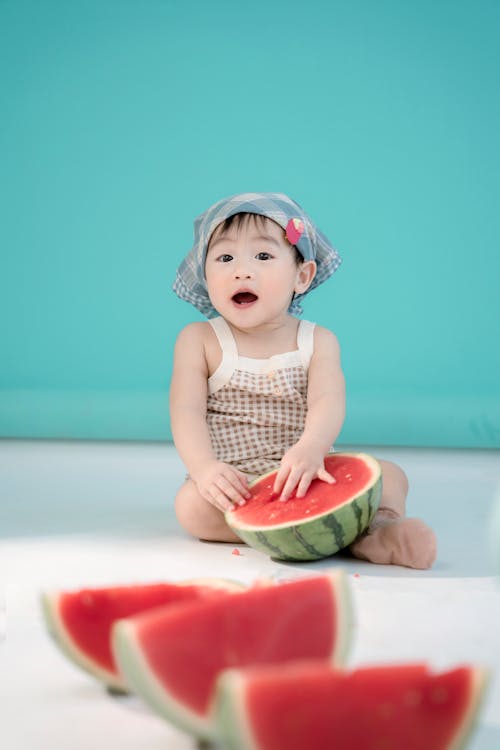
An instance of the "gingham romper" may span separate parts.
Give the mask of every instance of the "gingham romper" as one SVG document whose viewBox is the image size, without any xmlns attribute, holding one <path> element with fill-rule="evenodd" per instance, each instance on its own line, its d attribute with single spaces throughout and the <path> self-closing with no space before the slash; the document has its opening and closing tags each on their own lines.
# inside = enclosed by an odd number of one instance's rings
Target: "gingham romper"
<svg viewBox="0 0 500 750">
<path fill-rule="evenodd" d="M 258 359 L 239 356 L 235 339 L 228 324 L 221 316 L 209 320 L 217 337 L 222 350 L 222 361 L 208 381 L 207 421 L 213 447 L 219 460 L 226 462 L 253 476 L 261 474 L 276 468 L 285 452 L 301 438 L 304 427 L 307 407 L 308 368 L 313 352 L 313 336 L 315 324 L 301 319 L 298 330 L 296 350 L 274 355 L 268 359 Z"/>
</svg>

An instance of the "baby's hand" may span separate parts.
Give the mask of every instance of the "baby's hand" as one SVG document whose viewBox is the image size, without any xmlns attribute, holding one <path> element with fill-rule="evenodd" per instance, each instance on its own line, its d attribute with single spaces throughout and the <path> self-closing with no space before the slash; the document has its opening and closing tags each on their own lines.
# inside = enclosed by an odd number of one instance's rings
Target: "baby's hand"
<svg viewBox="0 0 500 750">
<path fill-rule="evenodd" d="M 232 466 L 223 462 L 214 461 L 209 463 L 195 480 L 198 490 L 203 498 L 223 512 L 232 509 L 234 504 L 243 505 L 250 494 L 246 475 Z"/>
<path fill-rule="evenodd" d="M 273 495 L 280 495 L 280 501 L 286 501 L 295 492 L 297 498 L 304 497 L 313 479 L 318 478 L 331 484 L 335 483 L 335 478 L 327 472 L 324 466 L 324 455 L 309 446 L 302 446 L 299 441 L 284 455 L 273 487 Z"/>
</svg>

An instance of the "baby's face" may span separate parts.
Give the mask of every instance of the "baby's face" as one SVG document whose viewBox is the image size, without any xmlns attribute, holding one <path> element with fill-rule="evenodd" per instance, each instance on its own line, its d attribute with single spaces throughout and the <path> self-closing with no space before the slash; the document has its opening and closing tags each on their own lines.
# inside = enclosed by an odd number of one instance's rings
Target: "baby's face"
<svg viewBox="0 0 500 750">
<path fill-rule="evenodd" d="M 314 275 L 315 264 L 311 261 L 298 265 L 295 258 L 295 250 L 286 239 L 282 228 L 269 218 L 249 216 L 238 226 L 235 221 L 224 234 L 220 226 L 214 231 L 209 244 L 205 266 L 205 272 L 209 296 L 214 308 L 225 318 L 239 327 L 251 327 L 275 321 L 286 314 L 294 292 L 304 292 L 311 280 L 310 271 Z"/>
</svg>

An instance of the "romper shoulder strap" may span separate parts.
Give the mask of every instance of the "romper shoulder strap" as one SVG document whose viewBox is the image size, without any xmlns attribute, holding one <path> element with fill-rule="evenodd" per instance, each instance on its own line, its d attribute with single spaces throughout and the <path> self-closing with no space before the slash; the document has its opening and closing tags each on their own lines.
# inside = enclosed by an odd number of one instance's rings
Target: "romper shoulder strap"
<svg viewBox="0 0 500 750">
<path fill-rule="evenodd" d="M 219 316 L 208 320 L 208 322 L 212 327 L 216 335 L 222 350 L 224 354 L 234 355 L 238 355 L 236 343 L 233 335 L 229 326 L 223 317 Z"/>
<path fill-rule="evenodd" d="M 225 320 L 220 316 L 208 320 L 217 338 L 222 351 L 222 358 L 218 368 L 210 377 L 208 381 L 209 392 L 212 393 L 219 389 L 229 381 L 236 367 L 238 356 L 236 342 L 229 326 Z"/>
<path fill-rule="evenodd" d="M 307 370 L 309 367 L 310 362 L 314 349 L 314 333 L 315 323 L 305 320 L 300 320 L 297 338 L 297 345 L 300 357 L 303 367 Z"/>
</svg>

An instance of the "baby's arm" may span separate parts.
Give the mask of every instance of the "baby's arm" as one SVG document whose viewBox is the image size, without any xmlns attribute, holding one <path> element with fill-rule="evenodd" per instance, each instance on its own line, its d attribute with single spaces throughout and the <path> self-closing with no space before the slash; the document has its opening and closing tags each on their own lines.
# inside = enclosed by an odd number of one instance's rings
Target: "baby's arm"
<svg viewBox="0 0 500 750">
<path fill-rule="evenodd" d="M 205 323 L 193 323 L 184 328 L 179 335 L 175 347 L 173 369 L 170 392 L 170 411 L 172 431 L 175 445 L 189 473 L 202 497 L 223 511 L 232 507 L 232 501 L 238 503 L 248 496 L 247 481 L 244 474 L 228 464 L 218 461 L 213 450 L 206 421 L 206 410 L 208 387 L 208 370 L 205 354 L 204 329 Z"/>
<path fill-rule="evenodd" d="M 333 333 L 316 325 L 314 339 L 314 351 L 310 364 L 308 374 L 307 413 L 304 431 L 298 442 L 283 456 L 274 487 L 274 492 L 281 495 L 281 499 L 286 500 L 296 490 L 296 497 L 303 497 L 313 478 L 317 477 L 331 483 L 333 479 L 324 468 L 324 458 L 340 432 L 345 416 L 345 383 L 340 360 L 340 349 L 337 339 Z"/>
</svg>

